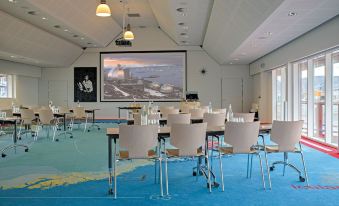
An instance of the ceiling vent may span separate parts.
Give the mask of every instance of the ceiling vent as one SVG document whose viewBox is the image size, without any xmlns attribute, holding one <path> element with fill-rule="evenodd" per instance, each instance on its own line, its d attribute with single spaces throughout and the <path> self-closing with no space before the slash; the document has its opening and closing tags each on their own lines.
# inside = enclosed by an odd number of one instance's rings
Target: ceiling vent
<svg viewBox="0 0 339 206">
<path fill-rule="evenodd" d="M 140 14 L 138 13 L 130 13 L 126 15 L 128 15 L 128 17 L 140 17 Z"/>
</svg>

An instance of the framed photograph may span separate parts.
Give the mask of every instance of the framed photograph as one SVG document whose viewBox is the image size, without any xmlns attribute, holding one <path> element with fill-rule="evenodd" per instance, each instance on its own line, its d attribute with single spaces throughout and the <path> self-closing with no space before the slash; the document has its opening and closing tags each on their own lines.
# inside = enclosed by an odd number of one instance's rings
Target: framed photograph
<svg viewBox="0 0 339 206">
<path fill-rule="evenodd" d="M 104 52 L 100 53 L 100 90 L 100 100 L 103 101 L 179 101 L 184 98 L 186 87 L 186 51 L 148 51 L 134 52 Z"/>
<path fill-rule="evenodd" d="M 75 67 L 74 70 L 74 102 L 97 102 L 97 68 L 95 67 Z"/>
</svg>

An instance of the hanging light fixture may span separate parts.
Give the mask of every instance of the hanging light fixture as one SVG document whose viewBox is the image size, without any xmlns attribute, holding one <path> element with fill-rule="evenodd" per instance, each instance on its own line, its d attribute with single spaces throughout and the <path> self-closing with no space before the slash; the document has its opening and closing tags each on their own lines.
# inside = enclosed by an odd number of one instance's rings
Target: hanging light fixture
<svg viewBox="0 0 339 206">
<path fill-rule="evenodd" d="M 123 38 L 126 40 L 134 40 L 134 35 L 132 31 L 131 32 L 131 27 L 129 23 L 127 24 L 126 28 L 124 27 L 125 23 L 125 15 L 124 13 L 123 24 L 123 29 L 125 29 L 123 33 Z M 129 10 L 128 8 L 128 12 L 129 14 Z"/>
<path fill-rule="evenodd" d="M 106 17 L 111 16 L 111 12 L 109 7 L 106 3 L 106 0 L 101 0 L 99 5 L 97 7 L 96 11 L 96 15 L 100 17 Z"/>
</svg>

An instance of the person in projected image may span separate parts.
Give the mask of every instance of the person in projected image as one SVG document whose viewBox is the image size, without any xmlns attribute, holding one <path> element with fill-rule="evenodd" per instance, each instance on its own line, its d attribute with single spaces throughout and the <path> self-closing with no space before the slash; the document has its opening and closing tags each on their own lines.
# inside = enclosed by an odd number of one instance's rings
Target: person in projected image
<svg viewBox="0 0 339 206">
<path fill-rule="evenodd" d="M 85 93 L 89 93 L 93 92 L 93 85 L 91 80 L 89 80 L 89 76 L 87 75 L 85 75 L 84 80 L 82 82 L 78 82 L 78 86 L 79 90 Z"/>
</svg>

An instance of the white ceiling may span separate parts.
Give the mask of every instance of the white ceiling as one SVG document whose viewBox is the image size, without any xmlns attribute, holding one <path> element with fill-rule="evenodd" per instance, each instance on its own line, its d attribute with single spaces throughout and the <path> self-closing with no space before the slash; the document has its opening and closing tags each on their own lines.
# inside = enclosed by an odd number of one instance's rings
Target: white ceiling
<svg viewBox="0 0 339 206">
<path fill-rule="evenodd" d="M 71 65 L 81 54 L 83 47 L 105 47 L 122 33 L 123 1 L 131 14 L 139 14 L 141 17 L 130 17 L 127 21 L 134 27 L 159 27 L 176 43 L 183 46 L 192 45 L 202 45 L 204 50 L 220 64 L 247 64 L 283 45 L 339 14 L 339 0 L 106 0 L 112 11 L 112 16 L 107 18 L 100 18 L 95 15 L 95 10 L 100 0 L 10 0 L 0 0 L 0 55 L 0 59 L 3 59 L 46 67 L 58 67 Z M 295 16 L 287 16 L 290 11 L 297 12 Z"/>
</svg>

